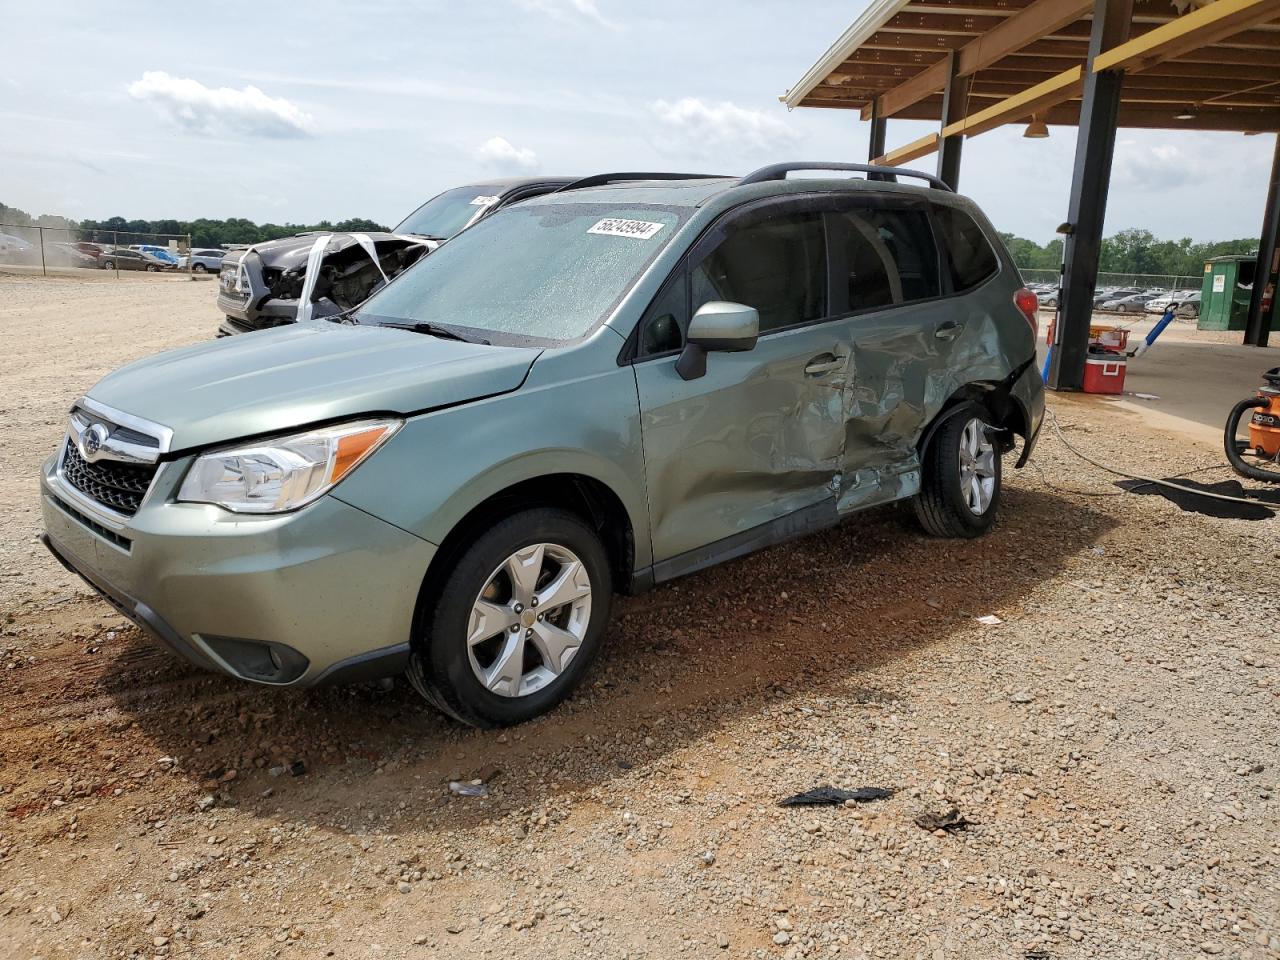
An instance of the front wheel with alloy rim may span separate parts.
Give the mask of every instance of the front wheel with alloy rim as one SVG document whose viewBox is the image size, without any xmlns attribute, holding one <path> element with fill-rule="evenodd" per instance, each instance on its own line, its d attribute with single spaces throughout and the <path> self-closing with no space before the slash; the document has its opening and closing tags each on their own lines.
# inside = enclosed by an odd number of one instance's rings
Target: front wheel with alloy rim
<svg viewBox="0 0 1280 960">
<path fill-rule="evenodd" d="M 916 516 L 927 533 L 941 537 L 970 538 L 983 534 L 991 527 L 999 506 L 1002 476 L 1001 453 L 994 434 L 996 429 L 986 421 L 987 411 L 977 403 L 967 403 L 947 417 L 934 434 L 925 452 L 922 468 L 922 488 L 914 503 Z"/>
<path fill-rule="evenodd" d="M 514 514 L 488 529 L 463 550 L 435 594 L 435 603 L 422 617 L 408 671 L 412 684 L 429 702 L 463 722 L 482 728 L 521 723 L 551 709 L 575 687 L 596 653 L 609 613 L 612 588 L 608 558 L 596 532 L 575 514 L 558 508 L 535 508 Z"/>
</svg>

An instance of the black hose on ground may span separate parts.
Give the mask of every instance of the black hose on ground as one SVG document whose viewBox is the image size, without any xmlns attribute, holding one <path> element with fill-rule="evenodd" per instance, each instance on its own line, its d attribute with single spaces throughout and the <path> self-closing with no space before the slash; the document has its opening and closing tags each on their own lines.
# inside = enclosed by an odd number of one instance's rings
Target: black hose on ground
<svg viewBox="0 0 1280 960">
<path fill-rule="evenodd" d="M 1241 455 L 1244 445 L 1237 438 L 1237 431 L 1240 420 L 1246 411 L 1269 405 L 1269 401 L 1260 397 L 1253 397 L 1241 401 L 1233 407 L 1227 419 L 1224 434 L 1224 447 L 1226 457 L 1232 468 L 1240 475 L 1254 480 L 1271 483 L 1280 483 L 1280 471 L 1265 470 L 1247 463 Z"/>
</svg>

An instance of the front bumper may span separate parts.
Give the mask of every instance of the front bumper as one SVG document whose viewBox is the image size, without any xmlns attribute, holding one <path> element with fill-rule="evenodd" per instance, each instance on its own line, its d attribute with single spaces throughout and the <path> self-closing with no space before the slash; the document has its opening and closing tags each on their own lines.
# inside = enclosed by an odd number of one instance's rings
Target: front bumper
<svg viewBox="0 0 1280 960">
<path fill-rule="evenodd" d="M 295 513 L 265 517 L 238 516 L 216 507 L 171 502 L 185 463 L 164 464 L 137 514 L 123 518 L 84 498 L 58 476 L 56 456 L 46 463 L 41 482 L 45 541 L 57 558 L 167 649 L 193 663 L 246 680 L 285 687 L 395 675 L 406 665 L 419 588 L 436 546 L 329 496 Z"/>
<path fill-rule="evenodd" d="M 219 281 L 217 303 L 225 318 L 218 331 L 219 336 L 233 335 L 293 323 L 297 319 L 298 301 L 273 297 L 263 275 L 261 258 L 255 253 L 245 253 L 240 261 L 222 264 L 219 270 Z M 227 288 L 223 281 L 225 270 L 234 269 L 238 276 L 243 262 L 243 278 L 248 287 L 248 292 Z"/>
</svg>

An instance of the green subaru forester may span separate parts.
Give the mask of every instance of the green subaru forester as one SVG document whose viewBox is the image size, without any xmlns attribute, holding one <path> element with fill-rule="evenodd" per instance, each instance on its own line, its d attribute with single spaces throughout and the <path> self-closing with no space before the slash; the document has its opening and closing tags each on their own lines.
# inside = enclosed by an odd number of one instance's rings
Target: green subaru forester
<svg viewBox="0 0 1280 960">
<path fill-rule="evenodd" d="M 42 504 L 48 546 L 63 563 L 172 651 L 200 665 L 263 684 L 304 685 L 406 674 L 425 698 L 464 722 L 485 726 L 517 723 L 550 709 L 577 685 L 601 643 L 614 591 L 633 592 L 783 540 L 831 526 L 853 511 L 910 497 L 925 531 L 971 538 L 990 528 L 1001 499 L 1001 458 L 1021 435 L 1025 462 L 1043 417 L 1043 385 L 1035 363 L 1036 305 L 994 230 L 975 206 L 926 176 L 932 187 L 901 186 L 890 172 L 844 164 L 780 164 L 739 179 L 618 175 L 509 207 L 471 227 L 387 285 L 352 314 L 169 351 L 113 372 L 73 405 L 66 440 L 43 467 Z M 787 178 L 796 169 L 833 171 L 822 178 Z"/>
</svg>

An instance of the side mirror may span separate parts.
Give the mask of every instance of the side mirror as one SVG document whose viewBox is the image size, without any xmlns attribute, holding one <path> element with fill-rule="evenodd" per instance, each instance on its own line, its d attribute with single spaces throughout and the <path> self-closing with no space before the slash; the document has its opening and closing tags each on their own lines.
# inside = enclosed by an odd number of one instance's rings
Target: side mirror
<svg viewBox="0 0 1280 960">
<path fill-rule="evenodd" d="M 755 347 L 759 333 L 759 314 L 755 308 L 732 302 L 712 301 L 701 305 L 690 321 L 684 349 L 676 363 L 675 370 L 686 381 L 704 376 L 706 372 L 706 354 L 711 351 L 734 352 L 747 352 Z"/>
</svg>

